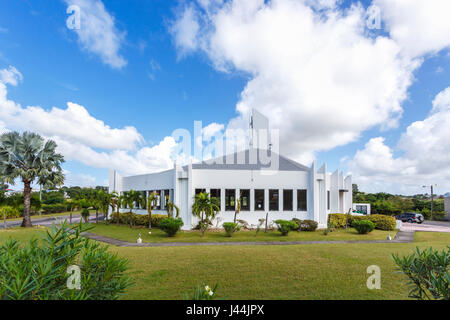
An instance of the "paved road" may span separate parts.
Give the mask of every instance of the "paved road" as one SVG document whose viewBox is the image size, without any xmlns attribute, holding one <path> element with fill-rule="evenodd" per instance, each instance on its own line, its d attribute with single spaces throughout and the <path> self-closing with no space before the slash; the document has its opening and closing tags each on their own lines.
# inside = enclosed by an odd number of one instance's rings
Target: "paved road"
<svg viewBox="0 0 450 320">
<path fill-rule="evenodd" d="M 440 232 L 449 232 L 450 234 L 450 222 L 438 221 L 425 221 L 424 223 L 420 224 L 403 222 L 400 230 L 408 232 L 409 231 L 419 231 Z"/>
<path fill-rule="evenodd" d="M 39 219 L 33 219 L 31 223 L 35 226 L 50 226 L 53 224 L 58 224 L 64 221 L 65 220 L 69 221 L 69 216 L 60 216 L 56 217 L 50 217 Z M 21 225 L 22 224 L 22 220 L 18 221 L 13 221 L 7 222 L 7 226 L 10 227 L 16 227 Z M 81 215 L 77 214 L 78 215 L 73 215 L 72 219 L 72 223 L 79 223 L 81 218 Z M 91 213 L 89 221 L 95 221 L 95 213 L 93 216 Z M 0 228 L 4 228 L 4 224 L 2 219 L 0 222 Z M 103 220 L 104 216 L 100 214 L 99 217 L 99 221 Z"/>
</svg>

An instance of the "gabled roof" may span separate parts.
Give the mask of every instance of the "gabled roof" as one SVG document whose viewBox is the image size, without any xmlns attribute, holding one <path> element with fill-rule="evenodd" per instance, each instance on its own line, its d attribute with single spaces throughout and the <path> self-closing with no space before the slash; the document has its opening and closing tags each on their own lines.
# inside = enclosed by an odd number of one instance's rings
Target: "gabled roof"
<svg viewBox="0 0 450 320">
<path fill-rule="evenodd" d="M 219 157 L 209 161 L 204 161 L 200 163 L 193 163 L 192 168 L 196 170 L 251 170 L 272 169 L 282 171 L 310 171 L 310 168 L 278 154 L 272 151 L 264 150 L 260 149 L 256 150 L 256 161 L 252 161 L 255 163 L 250 163 L 249 150 L 248 150 L 232 153 L 234 154 Z M 276 166 L 271 168 L 271 164 L 265 164 L 266 161 L 260 162 L 260 152 L 263 154 L 267 154 L 267 158 L 272 160 L 278 158 L 278 169 Z M 182 168 L 187 170 L 187 165 Z M 231 162 L 230 159 L 234 159 Z"/>
</svg>

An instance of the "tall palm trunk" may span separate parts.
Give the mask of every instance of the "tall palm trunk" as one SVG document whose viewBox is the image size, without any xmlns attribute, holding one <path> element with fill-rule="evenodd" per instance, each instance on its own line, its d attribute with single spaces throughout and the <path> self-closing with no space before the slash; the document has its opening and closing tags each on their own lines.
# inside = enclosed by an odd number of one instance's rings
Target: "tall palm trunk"
<svg viewBox="0 0 450 320">
<path fill-rule="evenodd" d="M 151 230 L 152 229 L 151 218 L 152 217 L 151 210 L 149 210 L 149 230 Z"/>
<path fill-rule="evenodd" d="M 27 180 L 28 181 L 24 181 L 24 206 L 23 221 L 21 227 L 32 227 L 31 219 L 30 215 L 31 199 L 31 181 Z"/>
<path fill-rule="evenodd" d="M 116 225 L 119 226 L 120 213 L 120 209 L 118 205 L 117 210 Z"/>
<path fill-rule="evenodd" d="M 98 224 L 98 217 L 99 217 L 98 213 L 98 209 L 96 209 L 96 224 Z"/>
</svg>

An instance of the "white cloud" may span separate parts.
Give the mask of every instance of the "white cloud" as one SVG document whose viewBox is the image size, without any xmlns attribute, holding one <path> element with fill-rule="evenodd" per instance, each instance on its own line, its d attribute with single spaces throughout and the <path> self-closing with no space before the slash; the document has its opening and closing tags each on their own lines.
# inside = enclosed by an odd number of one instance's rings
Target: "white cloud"
<svg viewBox="0 0 450 320">
<path fill-rule="evenodd" d="M 181 55 L 188 53 L 197 49 L 197 35 L 199 28 L 198 17 L 196 16 L 196 12 L 193 6 L 186 6 L 183 11 L 171 26 L 170 31 L 174 37 L 175 45 L 180 51 Z"/>
<path fill-rule="evenodd" d="M 7 98 L 7 86 L 0 80 L 0 132 L 11 130 L 23 131 L 27 130 L 36 132 L 47 138 L 55 140 L 58 146 L 58 152 L 62 153 L 66 160 L 78 161 L 86 165 L 98 168 L 110 168 L 117 169 L 124 174 L 139 174 L 153 172 L 171 168 L 173 164 L 172 159 L 176 156 L 172 155 L 177 145 L 173 137 L 166 137 L 159 143 L 153 146 L 140 146 L 144 143 L 143 136 L 133 127 L 126 127 L 122 129 L 112 128 L 100 120 L 95 118 L 82 106 L 69 102 L 67 110 L 54 107 L 50 111 L 38 106 L 29 106 L 25 107 Z M 6 71 L 0 69 L 0 74 Z"/>
<path fill-rule="evenodd" d="M 217 134 L 224 130 L 224 125 L 213 122 L 202 129 L 203 142 L 204 141 L 211 141 L 212 138 Z"/>
<path fill-rule="evenodd" d="M 19 82 L 20 82 L 24 79 L 23 78 L 22 74 L 14 67 L 13 66 L 9 66 L 9 68 L 0 70 L 0 82 L 4 83 L 5 84 L 9 84 L 15 86 L 17 86 Z"/>
<path fill-rule="evenodd" d="M 433 107 L 429 115 L 422 121 L 418 121 L 411 124 L 402 135 L 397 146 L 394 150 L 387 146 L 384 139 L 380 137 L 372 139 L 368 142 L 363 150 L 359 150 L 349 163 L 349 167 L 354 174 L 356 182 L 360 183 L 366 190 L 377 191 L 388 189 L 392 192 L 420 193 L 422 185 L 429 185 L 437 183 L 442 193 L 449 192 L 450 186 L 450 87 L 438 94 L 433 101 Z M 394 151 L 400 152 L 400 156 L 394 157 Z"/>
<path fill-rule="evenodd" d="M 312 160 L 316 151 L 327 150 L 357 140 L 363 131 L 378 126 L 384 129 L 395 127 L 402 114 L 401 104 L 407 97 L 407 90 L 413 79 L 413 71 L 419 66 L 421 61 L 404 58 L 399 45 L 393 40 L 386 37 L 370 38 L 365 27 L 366 12 L 359 4 L 344 10 L 335 6 L 335 0 L 318 3 L 314 9 L 326 9 L 319 12 L 308 6 L 312 1 L 277 0 L 268 2 L 261 0 L 239 1 L 235 0 L 204 9 L 204 4 L 188 6 L 180 15 L 172 29 L 177 46 L 182 53 L 198 49 L 207 54 L 216 69 L 225 72 L 239 71 L 249 74 L 250 78 L 236 107 L 239 116 L 229 122 L 229 127 L 247 128 L 250 110 L 255 108 L 270 118 L 272 127 L 280 129 L 280 140 L 281 152 L 300 160 Z M 201 26 L 199 30 L 192 25 Z"/>
<path fill-rule="evenodd" d="M 382 17 L 391 36 L 402 48 L 403 53 L 411 57 L 413 57 L 436 53 L 445 48 L 450 48 L 450 21 L 449 17 L 450 7 L 450 1 L 446 0 L 430 0 L 426 1 L 420 0 L 396 1 L 388 0 L 374 0 L 373 3 L 380 7 Z"/>
<path fill-rule="evenodd" d="M 115 25 L 114 17 L 107 11 L 101 0 L 64 0 L 68 6 L 75 5 L 79 7 L 81 11 L 81 23 L 79 29 L 74 29 L 78 36 L 78 42 L 83 49 L 89 52 L 97 55 L 101 58 L 102 62 L 116 69 L 121 69 L 128 63 L 119 52 L 125 37 L 125 33 L 119 31 Z"/>
</svg>

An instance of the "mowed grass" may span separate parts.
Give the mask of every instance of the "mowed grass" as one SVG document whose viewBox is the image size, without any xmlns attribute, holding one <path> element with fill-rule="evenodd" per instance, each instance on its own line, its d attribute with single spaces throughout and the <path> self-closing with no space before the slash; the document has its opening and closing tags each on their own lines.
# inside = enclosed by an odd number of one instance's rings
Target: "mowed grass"
<svg viewBox="0 0 450 320">
<path fill-rule="evenodd" d="M 212 246 L 190 247 L 138 248 L 115 247 L 111 250 L 130 260 L 130 273 L 136 283 L 123 298 L 128 299 L 181 299 L 184 294 L 199 284 L 206 284 L 213 286 L 218 283 L 218 296 L 227 299 L 344 299 L 348 300 L 369 299 L 407 299 L 408 290 L 404 275 L 396 273 L 396 268 L 391 258 L 391 253 L 411 254 L 416 246 L 443 249 L 450 243 L 450 234 L 418 233 L 416 243 L 406 244 L 327 244 L 272 246 Z M 381 269 L 381 290 L 369 290 L 365 284 L 369 275 L 366 271 L 369 265 L 378 265 Z"/>
<path fill-rule="evenodd" d="M 203 237 L 199 231 L 181 231 L 174 237 L 169 237 L 162 230 L 155 228 L 152 229 L 150 234 L 148 228 L 131 228 L 125 225 L 121 225 L 98 223 L 100 224 L 91 224 L 95 227 L 89 232 L 129 242 L 136 242 L 140 234 L 144 243 L 179 242 L 228 242 L 232 241 L 241 242 L 266 241 L 327 241 L 344 240 L 348 241 L 367 240 L 386 240 L 389 233 L 393 239 L 398 231 L 389 231 L 375 230 L 369 234 L 363 235 L 358 234 L 355 229 L 351 228 L 347 229 L 339 229 L 325 236 L 321 229 L 314 232 L 290 232 L 288 236 L 282 236 L 280 232 L 276 231 L 270 231 L 266 233 L 262 230 L 256 236 L 256 231 L 241 231 L 234 233 L 232 237 L 227 237 L 224 231 L 207 231 Z"/>
<path fill-rule="evenodd" d="M 123 299 L 182 299 L 184 294 L 199 284 L 206 284 L 213 286 L 218 283 L 218 296 L 227 299 L 346 299 L 354 300 L 361 299 L 407 299 L 407 289 L 405 276 L 398 274 L 391 258 L 391 253 L 408 254 L 412 253 L 415 247 L 432 247 L 436 249 L 443 249 L 450 244 L 450 233 L 441 233 L 416 232 L 415 243 L 401 244 L 392 243 L 382 244 L 329 244 L 291 245 L 279 246 L 275 245 L 255 246 L 248 245 L 236 246 L 149 247 L 115 247 L 111 246 L 109 250 L 129 260 L 129 273 L 136 284 L 128 290 Z M 24 242 L 40 234 L 43 228 L 23 229 L 0 230 L 0 243 L 10 236 Z M 367 290 L 366 282 L 369 275 L 366 271 L 369 265 L 378 265 L 381 269 L 381 290 Z"/>
</svg>

